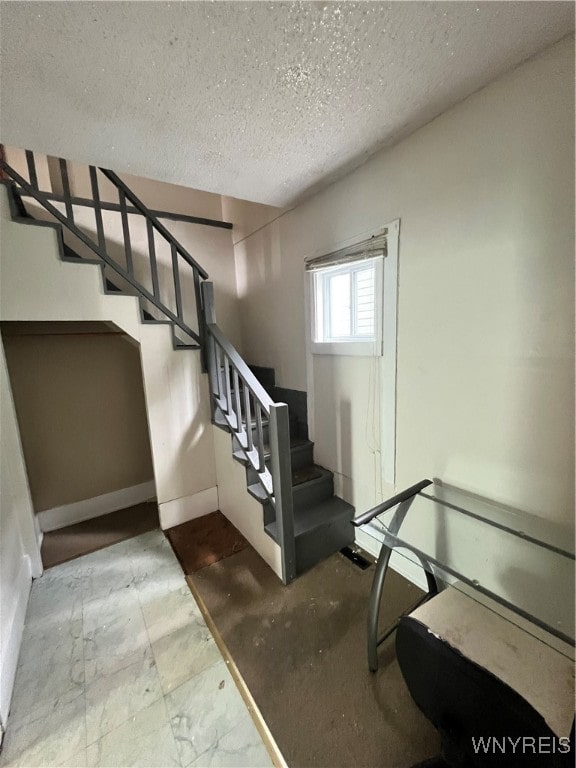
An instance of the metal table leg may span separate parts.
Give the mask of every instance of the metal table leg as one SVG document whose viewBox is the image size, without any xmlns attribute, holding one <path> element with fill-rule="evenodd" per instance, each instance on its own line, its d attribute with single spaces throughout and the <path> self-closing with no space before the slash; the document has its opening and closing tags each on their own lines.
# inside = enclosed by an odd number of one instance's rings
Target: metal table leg
<svg viewBox="0 0 576 768">
<path fill-rule="evenodd" d="M 378 621 L 384 582 L 393 549 L 383 542 L 380 552 L 371 589 L 368 614 L 367 633 L 368 666 L 371 672 L 376 672 L 378 668 L 378 647 L 396 630 L 399 618 L 391 625 L 379 639 L 378 634 Z M 403 615 L 410 613 L 422 604 L 438 593 L 438 589 L 435 577 L 430 570 L 429 564 L 418 558 L 425 572 L 428 591 L 422 598 Z"/>
<path fill-rule="evenodd" d="M 376 672 L 378 668 L 378 659 L 377 654 L 378 644 L 378 624 L 379 612 L 385 576 L 387 571 L 392 550 L 383 542 L 380 552 L 374 576 L 370 597 L 368 614 L 367 639 L 368 661 L 370 672 Z"/>
</svg>

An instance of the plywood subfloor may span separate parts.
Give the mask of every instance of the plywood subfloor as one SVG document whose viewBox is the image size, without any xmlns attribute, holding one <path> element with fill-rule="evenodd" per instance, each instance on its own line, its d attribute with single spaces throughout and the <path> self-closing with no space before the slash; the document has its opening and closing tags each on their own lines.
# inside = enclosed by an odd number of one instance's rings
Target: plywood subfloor
<svg viewBox="0 0 576 768">
<path fill-rule="evenodd" d="M 366 656 L 366 611 L 374 568 L 363 571 L 339 554 L 332 555 L 286 588 L 250 546 L 243 551 L 193 574 L 188 581 L 202 602 L 244 680 L 290 768 L 318 767 L 345 768 L 407 768 L 440 752 L 438 734 L 413 703 L 395 659 L 393 638 L 380 647 L 381 668 L 375 676 L 368 671 Z M 412 606 L 421 594 L 418 589 L 394 572 L 390 572 L 386 583 L 384 625 Z"/>
<path fill-rule="evenodd" d="M 166 530 L 166 534 L 185 573 L 191 574 L 220 560 L 243 550 L 249 544 L 243 536 L 221 512 L 217 511 Z"/>
</svg>

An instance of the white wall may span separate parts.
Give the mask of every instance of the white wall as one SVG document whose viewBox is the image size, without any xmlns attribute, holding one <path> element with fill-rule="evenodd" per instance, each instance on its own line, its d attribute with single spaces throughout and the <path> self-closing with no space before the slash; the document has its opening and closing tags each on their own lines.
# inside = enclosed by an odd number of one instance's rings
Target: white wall
<svg viewBox="0 0 576 768">
<path fill-rule="evenodd" d="M 202 373 L 199 352 L 173 351 L 169 325 L 142 325 L 140 320 L 136 297 L 104 295 L 99 266 L 61 262 L 58 257 L 56 234 L 52 228 L 19 224 L 9 220 L 7 195 L 4 187 L 0 187 L 0 214 L 2 222 L 1 257 L 2 277 L 0 297 L 0 319 L 9 321 L 44 320 L 97 320 L 112 322 L 139 343 L 155 482 L 162 528 L 217 509 L 216 475 L 206 376 Z"/>
<path fill-rule="evenodd" d="M 0 726 L 5 727 L 8 715 L 27 603 L 32 577 L 40 575 L 42 570 L 36 530 L 34 526 L 32 505 L 5 359 L 3 346 L 0 340 L 0 427 L 2 439 L 2 449 L 0 453 L 0 473 L 2 480 L 0 484 Z"/>
<path fill-rule="evenodd" d="M 263 520 L 263 507 L 246 491 L 246 472 L 244 467 L 233 459 L 231 436 L 214 425 L 213 432 L 217 472 L 219 509 L 245 537 L 281 580 L 282 568 L 280 546 L 264 531 Z"/>
<path fill-rule="evenodd" d="M 316 460 L 336 472 L 337 488 L 361 512 L 395 491 L 381 482 L 379 450 L 380 368 L 373 358 L 315 357 L 307 362 L 303 259 L 309 255 L 400 218 L 399 295 L 398 320 L 396 487 L 400 489 L 429 476 L 542 516 L 568 522 L 574 515 L 574 77 L 573 38 L 564 40 L 454 107 L 398 145 L 380 153 L 356 171 L 235 245 L 245 357 L 252 363 L 275 367 L 280 386 L 308 390 Z M 247 220 L 238 207 L 238 226 Z"/>
</svg>

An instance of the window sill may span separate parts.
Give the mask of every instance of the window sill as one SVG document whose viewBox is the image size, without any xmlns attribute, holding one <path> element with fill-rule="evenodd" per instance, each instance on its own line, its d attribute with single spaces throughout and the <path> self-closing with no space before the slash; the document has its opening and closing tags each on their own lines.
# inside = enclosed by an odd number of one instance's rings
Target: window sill
<svg viewBox="0 0 576 768">
<path fill-rule="evenodd" d="M 377 357 L 382 355 L 382 344 L 379 342 L 311 342 L 311 351 L 313 355 L 328 355 L 349 356 L 372 357 Z"/>
</svg>

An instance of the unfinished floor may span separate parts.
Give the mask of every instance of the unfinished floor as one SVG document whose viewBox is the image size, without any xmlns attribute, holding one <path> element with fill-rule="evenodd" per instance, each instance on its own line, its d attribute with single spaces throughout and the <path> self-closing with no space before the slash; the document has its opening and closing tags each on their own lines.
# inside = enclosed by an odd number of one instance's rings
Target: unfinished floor
<svg viewBox="0 0 576 768">
<path fill-rule="evenodd" d="M 96 766 L 201 766 L 205 768 L 218 766 L 270 766 L 274 765 L 244 701 L 184 580 L 184 575 L 165 537 L 158 529 L 50 569 L 33 583 L 8 726 L 0 759 L 1 767 Z"/>
</svg>

